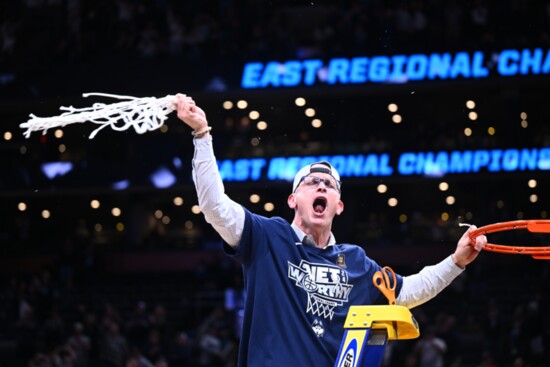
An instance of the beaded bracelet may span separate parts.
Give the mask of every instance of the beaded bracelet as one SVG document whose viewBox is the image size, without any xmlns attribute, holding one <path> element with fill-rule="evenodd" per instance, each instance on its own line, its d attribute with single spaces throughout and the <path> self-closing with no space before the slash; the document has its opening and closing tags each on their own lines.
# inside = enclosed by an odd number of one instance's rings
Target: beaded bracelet
<svg viewBox="0 0 550 367">
<path fill-rule="evenodd" d="M 204 130 L 199 132 L 193 131 L 192 130 L 191 135 L 195 138 L 200 138 L 207 134 L 208 133 L 213 129 L 211 128 L 213 127 L 209 126 Z"/>
</svg>

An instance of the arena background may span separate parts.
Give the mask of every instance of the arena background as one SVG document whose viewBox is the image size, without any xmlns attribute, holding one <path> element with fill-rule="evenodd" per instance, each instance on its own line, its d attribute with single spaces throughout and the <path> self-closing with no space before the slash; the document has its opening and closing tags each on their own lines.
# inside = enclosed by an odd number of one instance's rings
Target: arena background
<svg viewBox="0 0 550 367">
<path fill-rule="evenodd" d="M 172 114 L 161 129 L 139 135 L 133 129 L 118 133 L 108 128 L 89 138 L 96 125 L 87 122 L 24 137 L 20 125 L 32 115 L 58 116 L 60 106 L 84 107 L 113 100 L 95 97 L 83 98 L 82 93 L 99 92 L 142 97 L 189 93 L 208 114 L 218 160 L 226 162 L 228 195 L 259 214 L 293 217 L 286 204 L 291 182 L 237 169 L 237 162 L 280 157 L 358 156 L 389 157 L 393 168 L 404 153 L 528 150 L 538 152 L 537 163 L 520 169 L 502 164 L 478 171 L 442 172 L 439 168 L 414 174 L 351 174 L 343 179 L 344 212 L 332 228 L 338 240 L 362 245 L 371 257 L 405 275 L 447 257 L 463 231 L 462 222 L 482 225 L 514 219 L 548 219 L 548 157 L 544 155 L 550 144 L 549 79 L 550 5 L 548 1 L 463 2 L 407 1 L 289 1 L 267 2 L 241 1 L 24 1 L 1 4 L 0 104 L 2 120 L 0 194 L 0 274 L 0 366 L 124 366 L 139 357 L 156 366 L 231 366 L 235 365 L 242 288 L 240 267 L 222 253 L 220 239 L 200 214 L 190 175 L 193 147 L 189 129 Z M 424 331 L 432 327 L 448 346 L 445 356 L 446 366 L 550 366 L 549 263 L 524 256 L 483 252 L 461 277 L 433 301 L 412 310 Z M 319 82 L 247 88 L 242 83 L 247 64 L 294 61 L 369 58 L 401 55 L 464 54 L 471 56 L 476 52 L 483 54 L 490 75 L 372 81 Z M 498 75 L 495 65 L 503 49 L 542 55 L 539 64 L 507 76 Z M 387 348 L 386 366 L 419 366 L 414 341 L 393 343 Z M 511 232 L 490 237 L 497 244 L 549 245 L 547 237 Z M 88 350 L 77 333 L 88 335 Z"/>
</svg>

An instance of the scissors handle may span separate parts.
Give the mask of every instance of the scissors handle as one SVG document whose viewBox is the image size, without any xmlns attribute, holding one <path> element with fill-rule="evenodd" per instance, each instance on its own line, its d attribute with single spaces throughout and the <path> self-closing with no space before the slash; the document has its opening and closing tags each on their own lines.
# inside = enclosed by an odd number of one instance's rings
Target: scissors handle
<svg viewBox="0 0 550 367">
<path fill-rule="evenodd" d="M 397 281 L 395 273 L 391 267 L 385 266 L 382 270 L 375 273 L 373 277 L 373 283 L 384 295 L 387 298 L 390 305 L 396 305 L 396 299 L 395 293 Z M 389 273 L 392 277 L 390 280 Z"/>
</svg>

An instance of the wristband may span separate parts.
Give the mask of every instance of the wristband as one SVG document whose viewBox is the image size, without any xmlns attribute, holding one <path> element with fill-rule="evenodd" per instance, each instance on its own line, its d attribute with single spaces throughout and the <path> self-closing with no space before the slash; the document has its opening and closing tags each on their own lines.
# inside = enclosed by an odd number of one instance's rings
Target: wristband
<svg viewBox="0 0 550 367">
<path fill-rule="evenodd" d="M 191 134 L 194 138 L 200 138 L 207 134 L 208 133 L 212 130 L 212 127 L 210 126 L 208 126 L 205 130 L 197 132 L 198 131 L 192 131 Z"/>
</svg>

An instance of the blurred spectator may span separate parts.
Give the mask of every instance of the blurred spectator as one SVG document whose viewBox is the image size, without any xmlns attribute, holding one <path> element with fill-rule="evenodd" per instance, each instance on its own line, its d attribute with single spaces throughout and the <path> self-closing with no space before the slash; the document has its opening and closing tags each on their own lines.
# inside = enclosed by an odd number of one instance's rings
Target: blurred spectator
<svg viewBox="0 0 550 367">
<path fill-rule="evenodd" d="M 172 327 L 168 321 L 168 317 L 165 305 L 160 304 L 156 304 L 152 311 L 148 317 L 148 322 L 150 327 L 160 330 L 162 335 L 171 335 L 173 331 Z"/>
<path fill-rule="evenodd" d="M 193 356 L 195 349 L 193 341 L 187 332 L 181 331 L 176 334 L 174 338 L 173 345 L 171 349 L 170 358 L 170 364 L 174 366 L 182 366 L 192 364 L 190 363 L 193 359 Z"/>
<path fill-rule="evenodd" d="M 163 358 L 167 355 L 167 351 L 161 341 L 162 335 L 159 329 L 154 327 L 149 329 L 148 333 L 148 337 L 146 341 L 143 346 L 143 354 L 149 361 L 154 362 Z"/>
<path fill-rule="evenodd" d="M 481 324 L 474 313 L 467 313 L 462 323 L 458 326 L 460 335 L 459 344 L 460 348 L 458 352 L 461 357 L 461 362 L 465 365 L 470 365 L 478 363 L 483 357 L 485 341 Z"/>
<path fill-rule="evenodd" d="M 199 343 L 199 351 L 200 355 L 199 360 L 199 365 L 207 367 L 222 367 L 224 361 L 223 346 L 221 336 L 221 330 L 214 325 L 210 324 L 205 333 L 201 335 Z"/>
<path fill-rule="evenodd" d="M 505 353 L 505 317 L 502 313 L 501 309 L 495 299 L 492 299 L 488 302 L 486 314 L 483 324 L 483 328 L 485 333 L 485 339 L 487 343 L 485 354 L 490 361 L 501 363 L 503 362 Z"/>
<path fill-rule="evenodd" d="M 134 348 L 124 364 L 124 367 L 155 367 L 153 363 L 136 348 Z"/>
<path fill-rule="evenodd" d="M 445 367 L 445 354 L 447 351 L 447 345 L 444 340 L 436 335 L 436 328 L 432 325 L 428 325 L 415 346 L 415 351 L 418 357 L 418 367 Z"/>
<path fill-rule="evenodd" d="M 37 350 L 37 339 L 36 337 L 39 333 L 40 328 L 36 321 L 33 308 L 27 303 L 23 301 L 20 308 L 19 318 L 15 325 L 16 341 L 17 355 L 23 357 L 33 355 Z"/>
<path fill-rule="evenodd" d="M 144 301 L 140 301 L 135 304 L 134 311 L 130 316 L 126 322 L 125 330 L 128 337 L 128 341 L 133 345 L 136 345 L 141 351 L 147 342 L 149 335 L 149 319 L 147 311 L 147 305 Z"/>
<path fill-rule="evenodd" d="M 92 343 L 91 339 L 88 335 L 84 334 L 84 326 L 78 322 L 73 325 L 73 331 L 67 340 L 67 345 L 74 351 L 75 355 L 75 367 L 90 367 L 90 352 L 92 347 Z"/>
<path fill-rule="evenodd" d="M 125 367 L 126 361 L 130 352 L 130 347 L 125 336 L 121 334 L 120 326 L 117 321 L 112 320 L 106 324 L 103 333 L 100 337 L 99 362 L 99 367 Z"/>
<path fill-rule="evenodd" d="M 45 320 L 42 328 L 43 332 L 44 347 L 48 350 L 52 349 L 56 346 L 60 345 L 66 340 L 67 334 L 66 325 L 66 321 L 62 317 L 56 304 L 51 309 L 49 317 Z"/>
<path fill-rule="evenodd" d="M 232 316 L 224 307 L 217 307 L 211 314 L 211 315 L 202 322 L 198 329 L 198 334 L 197 338 L 199 353 L 199 366 L 226 367 L 229 362 L 232 362 L 237 359 L 235 355 L 237 347 L 233 331 Z"/>
</svg>

